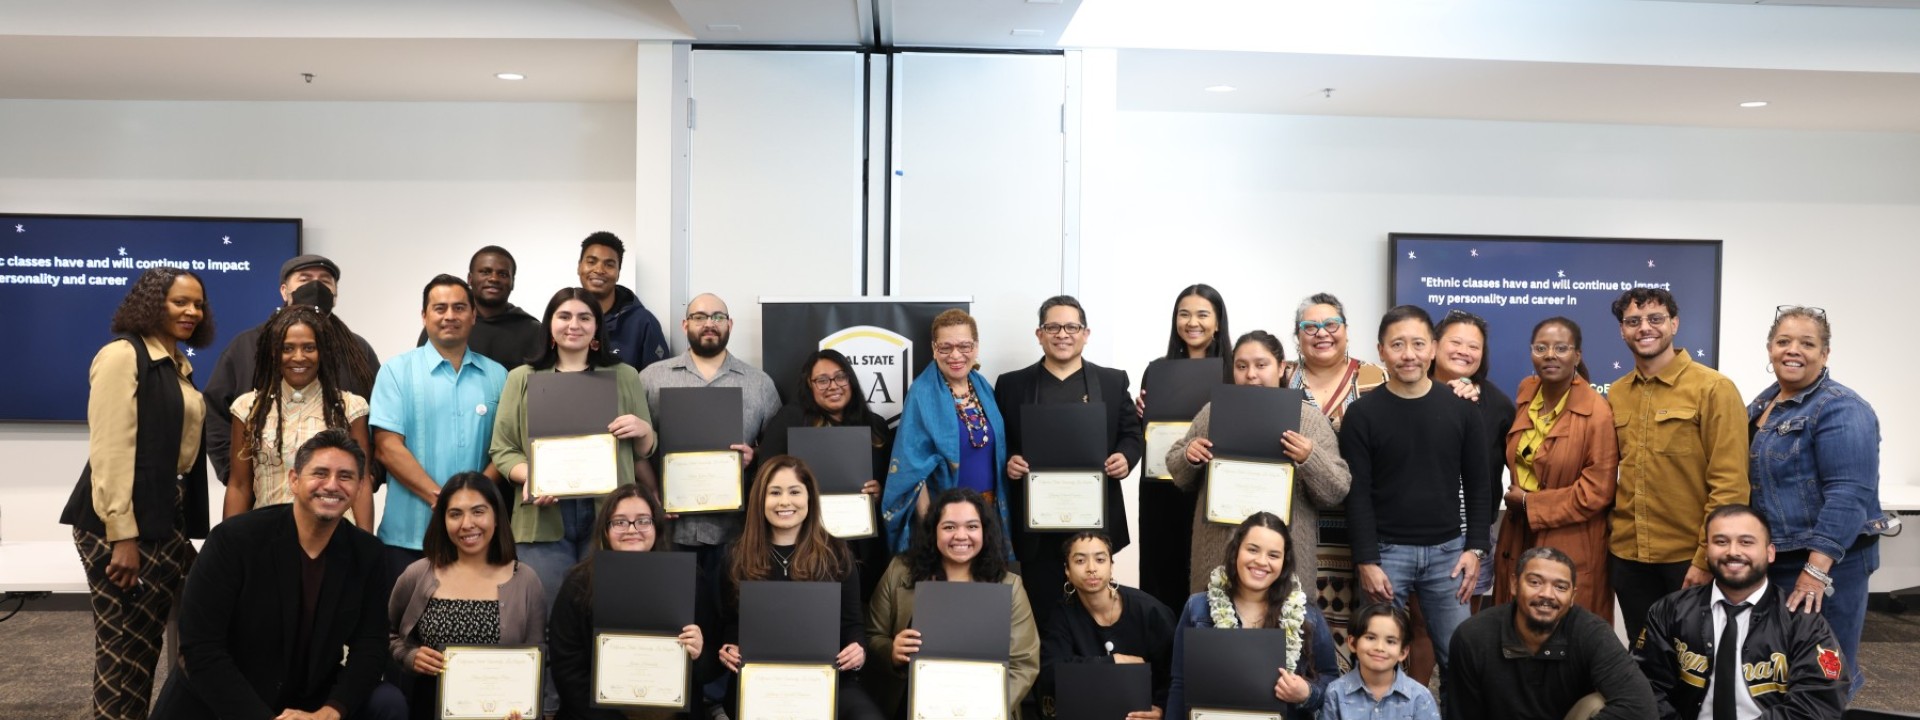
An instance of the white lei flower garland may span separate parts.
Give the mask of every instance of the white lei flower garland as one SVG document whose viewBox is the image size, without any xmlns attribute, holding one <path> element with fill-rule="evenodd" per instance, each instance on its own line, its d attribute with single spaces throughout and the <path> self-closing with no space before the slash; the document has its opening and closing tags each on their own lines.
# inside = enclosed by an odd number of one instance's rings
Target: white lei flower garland
<svg viewBox="0 0 1920 720">
<path fill-rule="evenodd" d="M 1304 641 L 1305 597 L 1298 580 L 1293 579 L 1292 589 L 1282 607 L 1280 628 L 1285 631 L 1286 652 L 1285 659 L 1287 669 L 1291 672 L 1297 672 Z M 1241 628 L 1240 619 L 1226 590 L 1227 578 L 1225 566 L 1218 566 L 1210 574 L 1207 591 L 1209 615 L 1214 627 L 1227 628 Z"/>
</svg>

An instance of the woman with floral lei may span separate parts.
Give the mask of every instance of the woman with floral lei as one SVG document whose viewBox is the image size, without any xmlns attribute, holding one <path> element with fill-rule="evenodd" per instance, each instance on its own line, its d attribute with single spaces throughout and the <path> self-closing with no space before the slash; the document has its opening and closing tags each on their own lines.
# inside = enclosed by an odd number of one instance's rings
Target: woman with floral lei
<svg viewBox="0 0 1920 720">
<path fill-rule="evenodd" d="M 1206 591 L 1190 596 L 1176 624 L 1172 660 L 1172 676 L 1165 717 L 1186 718 L 1188 709 L 1184 689 L 1184 639 L 1187 628 L 1215 628 L 1282 629 L 1285 640 L 1284 667 L 1277 668 L 1273 696 L 1287 705 L 1283 717 L 1289 720 L 1309 720 L 1321 708 L 1326 686 L 1339 676 L 1336 651 L 1324 617 L 1308 599 L 1294 571 L 1288 525 L 1273 513 L 1257 512 L 1240 523 L 1224 549 L 1222 565 L 1213 570 Z"/>
</svg>

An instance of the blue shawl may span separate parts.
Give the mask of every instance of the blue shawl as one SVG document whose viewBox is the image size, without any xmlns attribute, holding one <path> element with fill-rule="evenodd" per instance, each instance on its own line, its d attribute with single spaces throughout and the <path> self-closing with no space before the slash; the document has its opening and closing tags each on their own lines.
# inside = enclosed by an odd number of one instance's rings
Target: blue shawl
<svg viewBox="0 0 1920 720">
<path fill-rule="evenodd" d="M 924 484 L 930 497 L 957 485 L 960 451 L 953 400 L 937 363 L 930 363 L 910 384 L 895 439 L 882 499 L 881 512 L 890 551 L 896 555 L 908 550 L 917 498 Z M 976 370 L 968 375 L 991 427 L 995 461 L 993 472 L 995 505 L 1000 516 L 1001 539 L 1009 560 L 1014 559 L 1010 536 L 1004 468 L 1007 460 L 1003 421 L 986 378 Z"/>
</svg>

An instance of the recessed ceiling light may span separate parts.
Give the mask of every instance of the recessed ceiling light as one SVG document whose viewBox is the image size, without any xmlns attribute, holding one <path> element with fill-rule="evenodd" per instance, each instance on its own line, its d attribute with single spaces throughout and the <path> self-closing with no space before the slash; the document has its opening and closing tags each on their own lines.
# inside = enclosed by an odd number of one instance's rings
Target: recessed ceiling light
<svg viewBox="0 0 1920 720">
<path fill-rule="evenodd" d="M 1748 101 L 1739 103 L 1739 106 L 1743 108 L 1754 108 L 1765 107 L 1770 104 L 1766 101 Z"/>
<path fill-rule="evenodd" d="M 497 73 L 496 78 L 503 80 L 524 80 L 526 76 L 520 73 L 504 72 L 502 73 Z"/>
<path fill-rule="evenodd" d="M 1234 92 L 1237 88 L 1233 86 L 1221 84 L 1223 85 L 1215 85 L 1204 88 L 1206 92 L 1223 93 L 1227 93 Z"/>
</svg>

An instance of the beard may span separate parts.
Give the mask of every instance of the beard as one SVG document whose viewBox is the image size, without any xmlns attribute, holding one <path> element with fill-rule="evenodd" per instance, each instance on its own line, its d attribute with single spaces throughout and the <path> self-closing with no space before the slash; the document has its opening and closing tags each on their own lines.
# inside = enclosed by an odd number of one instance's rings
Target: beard
<svg viewBox="0 0 1920 720">
<path fill-rule="evenodd" d="M 718 333 L 718 341 L 711 345 L 703 345 L 700 332 L 687 332 L 687 338 L 690 352 L 702 358 L 713 358 L 726 351 L 730 337 L 730 333 L 722 332 Z"/>
<path fill-rule="evenodd" d="M 1745 575 L 1735 575 L 1730 571 L 1724 568 L 1721 562 L 1715 562 L 1709 570 L 1719 584 L 1724 588 L 1736 590 L 1743 590 L 1754 587 L 1767 577 L 1768 564 L 1764 559 L 1756 558 L 1744 558 L 1748 565 Z"/>
<path fill-rule="evenodd" d="M 1529 631 L 1541 635 L 1551 635 L 1564 617 L 1564 606 L 1554 608 L 1557 613 L 1551 620 L 1539 620 L 1530 612 L 1522 612 L 1522 619 Z"/>
</svg>

